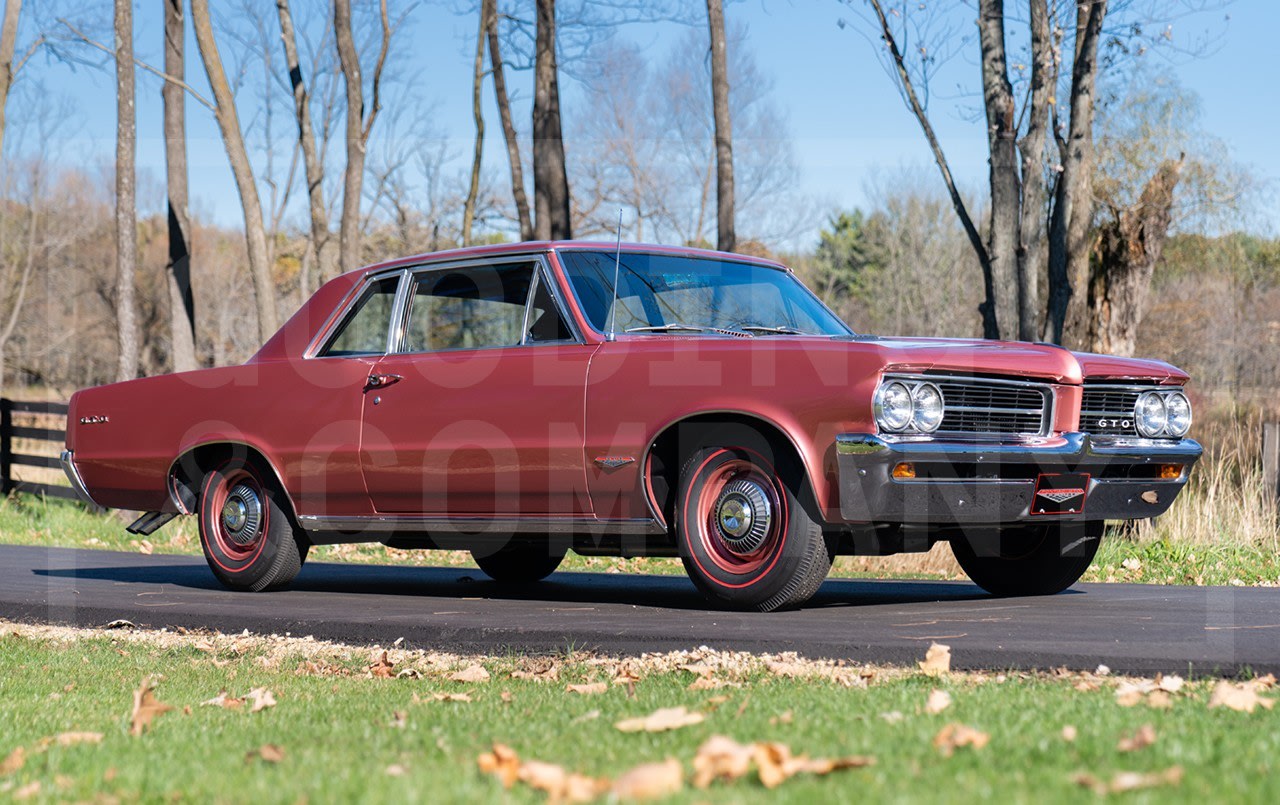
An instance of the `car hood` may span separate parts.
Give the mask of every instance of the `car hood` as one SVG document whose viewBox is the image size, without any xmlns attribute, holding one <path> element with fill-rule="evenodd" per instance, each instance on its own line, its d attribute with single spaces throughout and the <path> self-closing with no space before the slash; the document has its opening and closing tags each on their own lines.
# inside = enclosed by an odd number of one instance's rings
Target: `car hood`
<svg viewBox="0 0 1280 805">
<path fill-rule="evenodd" d="M 857 341 L 870 345 L 882 353 L 886 371 L 918 372 L 931 371 L 969 372 L 983 374 L 1005 374 L 1039 378 L 1060 383 L 1077 384 L 1085 381 L 1143 379 L 1166 383 L 1183 383 L 1187 378 L 1186 373 L 1162 361 L 1080 353 L 1052 344 L 969 339 L 860 337 Z"/>
</svg>

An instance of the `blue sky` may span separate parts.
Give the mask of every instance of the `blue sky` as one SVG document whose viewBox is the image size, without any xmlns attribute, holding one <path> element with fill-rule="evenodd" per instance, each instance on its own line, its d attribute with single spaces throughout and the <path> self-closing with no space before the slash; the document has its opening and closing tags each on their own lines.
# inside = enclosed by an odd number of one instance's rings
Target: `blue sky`
<svg viewBox="0 0 1280 805">
<path fill-rule="evenodd" d="M 727 15 L 748 25 L 748 41 L 763 72 L 774 80 L 773 101 L 787 114 L 801 172 L 799 189 L 826 210 L 865 204 L 868 184 L 884 169 L 932 165 L 925 141 L 866 38 L 837 24 L 853 17 L 850 8 L 834 0 L 744 0 L 728 7 Z M 1149 55 L 1156 69 L 1170 69 L 1184 86 L 1201 96 L 1203 128 L 1227 144 L 1233 159 L 1273 189 L 1280 180 L 1280 153 L 1273 144 L 1280 127 L 1280 95 L 1271 61 L 1276 30 L 1280 30 L 1280 4 L 1270 0 L 1240 0 L 1215 11 L 1175 21 L 1175 42 L 1185 43 L 1206 30 L 1221 36 L 1196 58 L 1167 53 Z M 452 150 L 461 157 L 471 148 L 470 77 L 475 22 L 472 16 L 454 13 L 456 3 L 425 3 L 416 8 L 403 35 L 405 73 L 412 76 L 416 102 L 431 107 L 436 127 L 452 140 Z M 73 112 L 57 136 L 60 157 L 69 164 L 104 164 L 114 152 L 114 80 L 111 70 L 74 69 L 36 59 L 20 77 L 23 83 L 42 82 L 44 102 L 63 95 Z M 239 203 L 212 115 L 197 103 L 187 104 L 193 204 L 197 213 L 227 225 L 240 225 Z M 961 185 L 978 192 L 987 172 L 984 128 L 965 113 L 975 99 L 935 97 L 932 108 L 935 125 Z M 159 79 L 138 72 L 139 166 L 158 182 L 164 177 Z M 159 64 L 159 1 L 136 4 L 138 56 Z M 618 34 L 640 43 L 658 59 L 683 32 L 678 25 L 628 25 Z M 972 47 L 949 63 L 937 84 L 950 92 L 978 86 L 976 55 Z M 505 177 L 505 153 L 500 148 L 496 113 L 486 86 L 489 132 L 486 167 Z M 197 88 L 206 86 L 194 41 L 188 43 L 188 78 Z M 1271 206 L 1260 210 L 1253 229 L 1280 231 L 1280 211 Z M 511 73 L 508 81 L 527 100 L 530 73 Z M 566 115 L 573 114 L 575 86 L 566 80 Z M 23 111 L 12 97 L 8 117 L 16 129 Z M 811 240 L 826 214 L 821 214 L 802 238 Z M 288 120 L 281 120 L 281 131 L 289 135 Z M 524 104 L 516 114 L 528 116 Z"/>
</svg>

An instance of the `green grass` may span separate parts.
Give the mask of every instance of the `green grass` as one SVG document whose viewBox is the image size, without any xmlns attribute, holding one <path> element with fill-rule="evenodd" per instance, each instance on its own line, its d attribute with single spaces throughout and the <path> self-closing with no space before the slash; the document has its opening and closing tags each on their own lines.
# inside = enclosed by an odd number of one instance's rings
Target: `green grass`
<svg viewBox="0 0 1280 805">
<path fill-rule="evenodd" d="M 1280 585 L 1280 555 L 1268 545 L 1227 538 L 1215 542 L 1175 540 L 1157 530 L 1147 530 L 1157 536 L 1136 538 L 1113 532 L 1104 541 L 1097 558 L 1083 581 L 1211 585 Z M 0 500 L 0 542 L 136 552 L 144 550 L 143 539 L 125 532 L 128 517 L 118 513 L 95 513 L 76 503 L 23 495 Z M 884 558 L 840 557 L 833 568 L 832 578 L 964 579 L 945 545 L 937 545 L 928 554 L 908 554 Z M 410 551 L 390 549 L 375 543 L 315 547 L 308 560 L 363 563 L 475 567 L 468 554 L 460 551 Z M 561 569 L 572 571 L 684 574 L 679 559 L 587 557 L 569 553 Z M 194 517 L 180 517 L 145 540 L 152 553 L 199 555 L 201 551 Z"/>
<path fill-rule="evenodd" d="M 1251 714 L 1207 707 L 1209 683 L 1190 683 L 1167 710 L 1119 706 L 1109 683 L 1089 692 L 1075 689 L 1076 680 L 1027 675 L 930 677 L 887 671 L 863 688 L 846 688 L 826 680 L 779 678 L 758 667 L 739 678 L 740 687 L 698 692 L 686 689 L 694 675 L 682 670 L 642 672 L 631 699 L 621 685 L 593 697 L 566 693 L 565 683 L 610 679 L 612 667 L 580 658 L 560 658 L 559 681 L 541 682 L 511 677 L 522 658 L 487 659 L 491 680 L 481 685 L 447 681 L 447 671 L 419 661 L 423 679 L 362 678 L 367 652 L 357 649 L 338 663 L 356 675 L 297 675 L 303 655 L 257 648 L 236 653 L 225 640 L 214 654 L 172 641 L 166 645 L 96 636 L 66 641 L 14 635 L 11 623 L 0 643 L 0 761 L 19 745 L 28 752 L 25 766 L 0 782 L 10 793 L 40 783 L 39 798 L 77 801 L 105 795 L 123 800 L 276 801 L 542 801 L 545 797 L 518 785 L 509 795 L 476 768 L 476 757 L 495 741 L 510 745 L 525 759 L 538 759 L 594 776 L 615 777 L 636 764 L 678 757 L 689 776 L 695 751 L 710 735 L 723 734 L 739 741 L 773 740 L 814 756 L 873 755 L 877 765 L 819 777 L 797 776 L 769 794 L 752 777 L 700 791 L 687 788 L 677 801 L 731 802 L 765 800 L 804 802 L 844 799 L 948 801 L 1094 801 L 1096 795 L 1071 780 L 1083 771 L 1105 780 L 1122 771 L 1156 772 L 1178 765 L 1186 771 L 1182 783 L 1132 795 L 1136 801 L 1277 801 L 1280 789 L 1280 713 L 1260 709 Z M 623 734 L 612 726 L 617 720 L 679 705 L 707 713 L 705 722 L 672 732 Z M 133 692 L 147 675 L 162 675 L 155 695 L 175 707 L 138 738 L 128 734 Z M 279 704 L 258 714 L 199 705 L 225 689 L 238 696 L 260 685 L 273 691 Z M 940 728 L 955 721 L 991 735 L 984 750 L 961 748 L 947 759 L 931 743 Z M 41 740 L 68 731 L 102 732 L 102 743 L 38 750 Z M 1122 755 L 1115 743 L 1147 723 L 1154 726 L 1158 740 L 1147 748 Z M 949 691 L 954 704 L 939 716 L 923 713 L 924 701 L 934 687 Z M 278 765 L 246 760 L 246 754 L 264 744 L 278 744 L 286 753 Z M 432 692 L 470 692 L 473 702 L 432 702 Z M 1065 724 L 1078 728 L 1074 743 L 1062 739 Z M 404 728 L 390 726 L 396 710 L 406 714 Z M 387 775 L 392 764 L 404 767 L 404 776 Z M 729 697 L 717 706 L 707 704 L 717 693 Z"/>
</svg>

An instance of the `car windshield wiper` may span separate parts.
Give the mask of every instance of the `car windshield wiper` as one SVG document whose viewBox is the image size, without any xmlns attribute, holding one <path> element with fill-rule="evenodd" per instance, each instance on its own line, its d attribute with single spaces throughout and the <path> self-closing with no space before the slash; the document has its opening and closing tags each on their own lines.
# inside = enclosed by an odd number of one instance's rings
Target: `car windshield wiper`
<svg viewBox="0 0 1280 805">
<path fill-rule="evenodd" d="M 643 333 L 647 332 L 651 333 L 672 332 L 706 332 L 713 331 L 714 328 L 677 323 L 671 323 L 662 325 L 633 327 L 625 330 L 628 333 Z"/>
<path fill-rule="evenodd" d="M 814 335 L 796 328 L 784 326 L 744 325 L 738 325 L 733 329 L 754 333 L 776 334 L 787 335 Z"/>
</svg>

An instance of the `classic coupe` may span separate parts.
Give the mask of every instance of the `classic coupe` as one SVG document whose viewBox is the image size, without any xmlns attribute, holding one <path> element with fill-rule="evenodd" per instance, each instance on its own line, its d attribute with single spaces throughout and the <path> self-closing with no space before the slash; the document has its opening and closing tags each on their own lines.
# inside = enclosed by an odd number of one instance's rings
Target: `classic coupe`
<svg viewBox="0 0 1280 805">
<path fill-rule="evenodd" d="M 837 555 L 924 551 L 945 540 L 973 582 L 996 595 L 1053 594 L 1072 586 L 1091 564 L 1107 521 L 1156 517 L 1172 505 L 1202 449 L 1186 436 L 1192 420 L 1185 373 L 1163 362 L 1076 353 L 1052 344 L 884 337 L 854 333 L 782 264 L 742 255 L 645 245 L 553 242 L 489 246 L 418 256 L 351 271 L 327 283 L 245 364 L 134 380 L 79 391 L 71 400 L 63 467 L 81 496 L 99 506 L 143 512 L 128 530 L 148 535 L 179 514 L 198 516 L 201 545 L 213 574 L 230 589 L 260 591 L 284 587 L 297 575 L 312 545 L 374 541 L 398 548 L 468 549 L 483 572 L 501 583 L 532 583 L 554 572 L 569 549 L 587 556 L 679 556 L 695 586 L 719 605 L 765 610 L 799 606 L 817 591 Z"/>
</svg>

